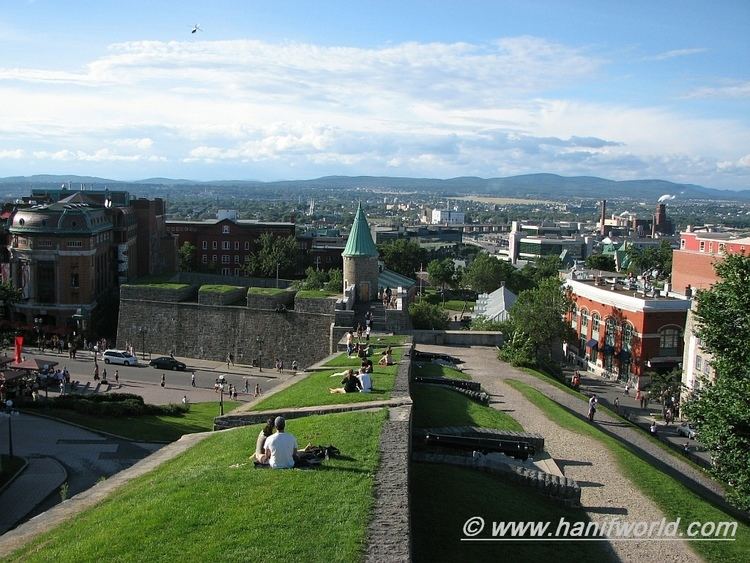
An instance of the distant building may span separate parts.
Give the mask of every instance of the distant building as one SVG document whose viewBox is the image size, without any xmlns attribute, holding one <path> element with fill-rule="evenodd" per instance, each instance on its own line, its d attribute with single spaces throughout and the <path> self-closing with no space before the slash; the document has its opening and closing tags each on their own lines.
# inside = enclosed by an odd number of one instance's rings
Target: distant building
<svg viewBox="0 0 750 563">
<path fill-rule="evenodd" d="M 458 225 L 463 225 L 465 222 L 465 212 L 454 211 L 445 209 L 433 209 L 431 216 L 431 223 L 434 225 L 449 225 L 453 224 Z"/>
<path fill-rule="evenodd" d="M 514 265 L 521 261 L 534 261 L 543 256 L 552 256 L 565 257 L 569 262 L 585 259 L 591 251 L 590 244 L 580 235 L 560 236 L 560 227 L 548 227 L 554 230 L 555 235 L 538 225 L 523 225 L 515 221 L 511 225 L 511 231 L 508 236 L 508 258 Z M 529 236 L 525 233 L 530 230 L 541 234 Z"/>
</svg>

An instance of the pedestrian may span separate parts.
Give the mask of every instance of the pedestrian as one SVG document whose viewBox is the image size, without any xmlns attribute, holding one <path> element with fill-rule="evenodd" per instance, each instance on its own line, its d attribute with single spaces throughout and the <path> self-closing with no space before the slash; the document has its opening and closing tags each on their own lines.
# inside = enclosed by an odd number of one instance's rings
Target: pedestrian
<svg viewBox="0 0 750 563">
<path fill-rule="evenodd" d="M 593 394 L 590 399 L 589 402 L 588 419 L 589 417 L 590 422 L 593 422 L 597 404 L 598 402 L 597 398 L 595 394 Z"/>
<path fill-rule="evenodd" d="M 245 378 L 244 383 L 244 392 L 245 394 L 249 394 L 249 382 L 247 378 Z"/>
<path fill-rule="evenodd" d="M 191 373 L 191 385 L 192 387 L 196 387 L 196 380 L 194 372 L 192 375 Z"/>
<path fill-rule="evenodd" d="M 624 394 L 629 396 L 630 386 L 630 381 L 626 382 L 624 390 Z"/>
<path fill-rule="evenodd" d="M 657 425 L 656 420 L 653 420 L 651 425 L 650 426 L 649 430 L 651 435 L 654 436 L 658 435 L 657 434 L 658 429 Z"/>
<path fill-rule="evenodd" d="M 98 381 L 100 379 L 99 374 L 99 370 L 98 365 L 95 365 L 94 372 L 94 381 Z"/>
<path fill-rule="evenodd" d="M 261 395 L 261 389 L 259 383 L 256 383 L 254 391 L 254 397 L 257 397 Z"/>
<path fill-rule="evenodd" d="M 296 373 L 297 372 L 299 368 L 298 363 L 296 360 L 293 360 L 291 367 L 292 371 Z"/>
<path fill-rule="evenodd" d="M 118 386 L 119 388 L 119 370 L 115 370 L 115 382 Z"/>
<path fill-rule="evenodd" d="M 107 371 L 105 367 L 102 372 L 102 380 L 103 382 L 107 382 Z"/>
<path fill-rule="evenodd" d="M 64 381 L 60 381 L 59 387 L 61 396 L 65 394 L 65 385 Z"/>
<path fill-rule="evenodd" d="M 614 401 L 614 405 L 616 413 L 619 414 L 620 412 L 620 408 L 619 397 L 615 397 Z"/>
<path fill-rule="evenodd" d="M 166 383 L 166 380 L 164 372 L 161 376 L 161 382 L 160 384 L 162 388 L 164 388 Z"/>
<path fill-rule="evenodd" d="M 232 390 L 231 398 L 234 400 L 237 400 L 237 389 L 235 385 Z"/>
<path fill-rule="evenodd" d="M 226 359 L 226 365 L 228 369 L 230 366 L 231 358 L 231 354 L 228 353 Z"/>
<path fill-rule="evenodd" d="M 188 404 L 188 399 L 186 395 L 183 395 L 182 402 L 183 405 L 187 406 Z"/>
</svg>

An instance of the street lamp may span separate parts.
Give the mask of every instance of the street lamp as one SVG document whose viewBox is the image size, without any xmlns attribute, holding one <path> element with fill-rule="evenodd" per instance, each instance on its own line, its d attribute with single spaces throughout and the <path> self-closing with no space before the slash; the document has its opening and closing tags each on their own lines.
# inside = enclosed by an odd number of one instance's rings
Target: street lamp
<svg viewBox="0 0 750 563">
<path fill-rule="evenodd" d="M 224 388 L 224 384 L 225 383 L 221 382 L 220 387 L 220 404 L 219 402 L 220 410 L 220 416 L 224 416 L 224 405 L 223 400 Z"/>
<path fill-rule="evenodd" d="M 262 350 L 263 340 L 260 336 L 256 336 L 256 343 L 258 347 L 259 361 L 259 371 L 262 372 Z"/>
<path fill-rule="evenodd" d="M 17 410 L 15 411 L 12 410 L 13 404 L 12 400 L 8 399 L 5 403 L 6 411 L 3 415 L 8 417 L 8 433 L 9 455 L 12 459 L 13 455 L 13 451 L 12 428 L 12 420 L 13 416 L 17 416 L 19 414 Z"/>
</svg>

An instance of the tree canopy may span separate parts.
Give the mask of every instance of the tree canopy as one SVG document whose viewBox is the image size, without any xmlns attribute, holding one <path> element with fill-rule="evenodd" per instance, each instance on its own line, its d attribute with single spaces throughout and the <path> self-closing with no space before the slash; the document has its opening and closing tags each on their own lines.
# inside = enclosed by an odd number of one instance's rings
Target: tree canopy
<svg viewBox="0 0 750 563">
<path fill-rule="evenodd" d="M 627 249 L 627 253 L 630 259 L 630 265 L 629 270 L 639 274 L 650 271 L 656 271 L 658 278 L 662 279 L 670 275 L 672 267 L 672 251 L 671 244 L 666 240 L 662 240 L 658 247 L 653 247 L 639 248 L 631 245 Z"/>
<path fill-rule="evenodd" d="M 439 330 L 447 328 L 449 321 L 448 313 L 438 305 L 431 304 L 425 300 L 420 300 L 409 305 L 409 313 L 413 327 L 416 329 Z"/>
<path fill-rule="evenodd" d="M 280 276 L 291 275 L 295 272 L 299 250 L 294 236 L 278 237 L 268 233 L 263 233 L 256 242 L 250 255 L 250 259 L 245 265 L 245 269 L 250 275 L 262 277 L 274 277 L 278 271 Z"/>
<path fill-rule="evenodd" d="M 454 281 L 454 277 L 456 272 L 454 264 L 452 260 L 448 258 L 441 260 L 433 260 L 427 265 L 427 269 L 431 283 L 440 285 L 441 289 L 445 289 L 445 285 L 452 285 Z"/>
<path fill-rule="evenodd" d="M 425 261 L 427 253 L 418 243 L 404 238 L 401 238 L 378 245 L 378 251 L 387 268 L 405 276 L 415 278 L 415 272 L 419 270 L 421 264 Z"/>
<path fill-rule="evenodd" d="M 588 269 L 599 270 L 610 272 L 616 272 L 616 263 L 614 257 L 610 255 L 600 254 L 595 254 L 587 257 L 585 261 L 585 264 Z"/>
<path fill-rule="evenodd" d="M 698 324 L 697 333 L 704 349 L 712 355 L 711 362 L 715 377 L 714 381 L 704 380 L 700 389 L 695 392 L 684 408 L 684 412 L 697 425 L 701 443 L 710 451 L 713 459 L 712 474 L 728 484 L 727 497 L 741 509 L 750 510 L 750 346 L 750 255 L 726 255 L 715 267 L 720 280 L 709 289 L 698 291 L 696 317 Z"/>
<path fill-rule="evenodd" d="M 178 250 L 179 270 L 185 272 L 192 270 L 194 256 L 195 254 L 196 248 L 192 243 L 186 241 Z"/>
</svg>

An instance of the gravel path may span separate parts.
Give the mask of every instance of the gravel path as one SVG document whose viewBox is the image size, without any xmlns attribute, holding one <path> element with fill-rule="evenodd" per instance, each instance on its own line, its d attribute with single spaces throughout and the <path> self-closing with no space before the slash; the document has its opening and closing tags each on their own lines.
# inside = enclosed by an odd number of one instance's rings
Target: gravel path
<svg viewBox="0 0 750 563">
<path fill-rule="evenodd" d="M 575 479 L 582 488 L 582 504 L 590 519 L 595 522 L 608 522 L 616 518 L 629 522 L 641 521 L 657 522 L 666 517 L 653 502 L 638 491 L 620 471 L 607 449 L 594 439 L 569 431 L 553 423 L 518 391 L 503 383 L 503 379 L 511 378 L 526 380 L 531 377 L 497 361 L 495 350 L 490 348 L 454 348 L 419 345 L 418 350 L 446 352 L 465 361 L 463 368 L 493 396 L 492 406 L 511 415 L 529 432 L 537 432 L 544 435 L 547 452 L 555 459 L 565 476 Z M 620 541 L 609 543 L 615 558 L 624 561 L 702 561 L 684 541 L 657 542 L 651 541 Z M 584 404 L 579 401 L 578 410 Z"/>
</svg>

